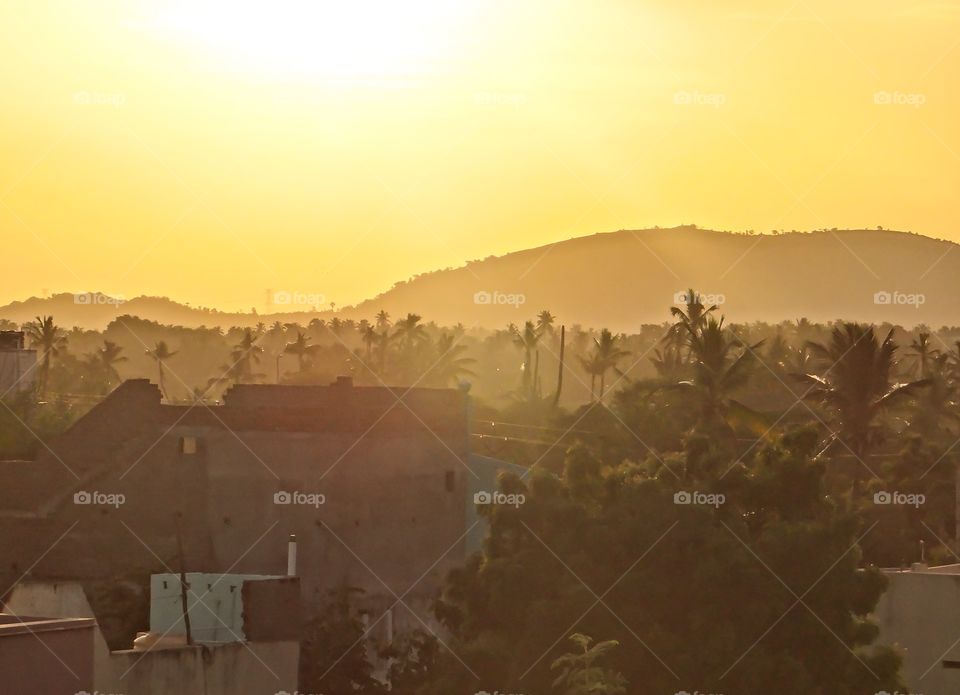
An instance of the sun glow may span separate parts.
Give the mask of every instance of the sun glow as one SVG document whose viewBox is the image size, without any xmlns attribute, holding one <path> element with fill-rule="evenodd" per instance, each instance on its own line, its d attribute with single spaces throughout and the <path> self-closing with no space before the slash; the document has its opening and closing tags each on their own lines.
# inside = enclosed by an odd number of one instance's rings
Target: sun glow
<svg viewBox="0 0 960 695">
<path fill-rule="evenodd" d="M 469 10 L 477 8 L 475 0 L 351 0 L 343 2 L 291 0 L 239 3 L 228 0 L 192 0 L 178 3 L 158 13 L 147 21 L 149 28 L 166 36 L 195 43 L 231 67 L 256 75 L 275 78 L 302 78 L 314 80 L 364 80 L 418 76 L 442 72 L 456 59 L 463 28 L 469 28 Z"/>
</svg>

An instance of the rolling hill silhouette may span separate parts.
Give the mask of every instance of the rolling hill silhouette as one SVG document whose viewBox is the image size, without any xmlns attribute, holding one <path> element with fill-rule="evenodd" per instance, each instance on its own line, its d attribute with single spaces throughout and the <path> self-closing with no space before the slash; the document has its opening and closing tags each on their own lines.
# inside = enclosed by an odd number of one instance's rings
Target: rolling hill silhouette
<svg viewBox="0 0 960 695">
<path fill-rule="evenodd" d="M 843 230 L 754 235 L 712 231 L 688 226 L 667 229 L 625 230 L 588 236 L 471 262 L 459 268 L 430 272 L 399 283 L 379 296 L 336 312 L 342 318 L 370 318 L 382 308 L 395 317 L 412 311 L 441 324 L 493 327 L 525 321 L 542 309 L 549 309 L 563 322 L 630 332 L 645 323 L 661 323 L 669 318 L 668 309 L 688 287 L 721 304 L 721 310 L 731 321 L 777 321 L 802 317 L 822 321 L 840 318 L 912 326 L 923 323 L 935 328 L 960 322 L 960 255 L 957 244 L 912 233 L 880 230 Z M 0 307 L 0 317 L 20 322 L 51 312 L 62 326 L 102 327 L 120 313 L 183 326 L 246 325 L 277 320 L 306 322 L 315 317 L 331 318 L 331 311 L 269 314 L 227 313 L 185 306 L 165 298 L 139 297 L 117 306 L 96 295 L 88 304 L 77 304 L 70 293 L 43 299 L 34 298 Z"/>
</svg>

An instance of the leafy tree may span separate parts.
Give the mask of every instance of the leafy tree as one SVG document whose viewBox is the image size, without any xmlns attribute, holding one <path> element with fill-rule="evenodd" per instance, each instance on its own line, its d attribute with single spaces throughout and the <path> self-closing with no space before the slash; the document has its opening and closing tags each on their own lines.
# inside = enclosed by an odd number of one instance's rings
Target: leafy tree
<svg viewBox="0 0 960 695">
<path fill-rule="evenodd" d="M 374 675 L 374 668 L 370 661 L 368 636 L 354 604 L 355 599 L 364 592 L 360 589 L 345 586 L 329 591 L 324 609 L 320 615 L 307 624 L 304 638 L 301 644 L 300 687 L 308 692 L 381 694 L 387 692 L 385 687 Z"/>
<path fill-rule="evenodd" d="M 605 652 L 606 668 L 621 675 L 639 692 L 676 692 L 684 682 L 703 692 L 855 695 L 904 689 L 897 675 L 899 659 L 890 649 L 870 646 L 878 632 L 868 619 L 886 584 L 879 571 L 862 569 L 857 542 L 862 530 L 856 519 L 827 497 L 823 486 L 824 466 L 812 460 L 817 435 L 805 430 L 768 444 L 720 481 L 715 472 L 729 467 L 732 458 L 703 449 L 690 449 L 681 456 L 682 482 L 665 472 L 658 462 L 608 464 L 585 453 L 570 459 L 562 476 L 536 468 L 525 481 L 510 475 L 501 476 L 501 491 L 526 495 L 524 505 L 488 505 L 478 508 L 491 527 L 482 552 L 451 574 L 436 613 L 451 633 L 450 647 L 474 672 L 482 674 L 487 691 L 549 693 L 554 679 L 548 664 L 563 656 L 557 645 L 570 632 L 608 635 L 628 648 Z M 439 695 L 476 689 L 472 676 L 456 660 L 443 655 L 422 695 Z M 726 496 L 723 505 L 676 504 L 678 494 L 693 490 Z"/>
<path fill-rule="evenodd" d="M 625 695 L 627 691 L 625 678 L 620 674 L 596 664 L 605 654 L 620 645 L 616 640 L 609 640 L 592 645 L 592 638 L 575 632 L 569 639 L 580 648 L 579 652 L 569 653 L 557 659 L 550 667 L 554 670 L 559 670 L 560 674 L 553 684 L 555 688 L 560 688 L 563 695 Z"/>
</svg>

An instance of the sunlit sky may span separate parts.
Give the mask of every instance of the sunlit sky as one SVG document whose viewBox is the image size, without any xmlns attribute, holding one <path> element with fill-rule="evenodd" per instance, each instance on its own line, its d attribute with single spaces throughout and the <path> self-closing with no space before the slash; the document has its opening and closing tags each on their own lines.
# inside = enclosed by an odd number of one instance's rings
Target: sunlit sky
<svg viewBox="0 0 960 695">
<path fill-rule="evenodd" d="M 0 4 L 0 153 L 0 218 L 5 258 L 0 303 L 48 292 L 97 290 L 126 295 L 152 294 L 227 309 L 263 309 L 266 289 L 319 294 L 340 305 L 358 302 L 413 274 L 595 232 L 689 223 L 729 230 L 883 226 L 960 240 L 960 70 L 960 2 L 740 0 L 352 0 L 348 2 L 130 2 L 13 0 Z"/>
</svg>

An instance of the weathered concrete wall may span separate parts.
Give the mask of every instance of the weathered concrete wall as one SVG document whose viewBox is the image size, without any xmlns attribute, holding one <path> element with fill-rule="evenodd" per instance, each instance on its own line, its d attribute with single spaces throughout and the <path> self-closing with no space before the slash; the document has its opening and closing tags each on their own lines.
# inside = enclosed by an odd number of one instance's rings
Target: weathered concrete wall
<svg viewBox="0 0 960 695">
<path fill-rule="evenodd" d="M 6 603 L 7 609 L 18 615 L 42 615 L 54 618 L 84 618 L 97 619 L 81 585 L 75 582 L 22 582 L 15 586 Z M 101 631 L 95 628 L 92 632 L 90 647 L 93 667 L 93 682 L 109 668 L 110 651 Z M 76 688 L 73 693 L 84 688 Z"/>
<path fill-rule="evenodd" d="M 889 587 L 878 603 L 875 618 L 881 631 L 877 643 L 900 647 L 904 660 L 902 672 L 910 693 L 929 695 L 955 695 L 960 692 L 960 669 L 944 667 L 943 661 L 960 662 L 960 575 L 931 572 L 888 572 Z"/>
<path fill-rule="evenodd" d="M 92 620 L 58 620 L 36 619 L 18 614 L 19 618 L 0 614 L 0 691 L 5 695 L 74 695 L 79 692 L 93 690 L 94 674 L 92 653 L 95 624 Z"/>
<path fill-rule="evenodd" d="M 279 641 L 300 641 L 302 634 L 302 624 L 303 614 L 300 591 L 300 583 L 298 578 L 270 579 L 244 582 L 242 588 L 243 630 L 249 640 L 266 642 Z"/>
<path fill-rule="evenodd" d="M 399 607 L 395 618 L 397 630 L 430 619 L 429 607 L 446 573 L 464 560 L 467 507 L 468 451 L 465 396 L 458 391 L 426 389 L 410 391 L 351 387 L 242 387 L 232 390 L 225 406 L 210 409 L 161 405 L 158 387 L 142 380 L 126 382 L 64 435 L 35 464 L 45 484 L 24 486 L 15 466 L 0 469 L 0 509 L 18 510 L 0 524 L 0 578 L 13 577 L 35 563 L 32 576 L 47 578 L 100 578 L 179 571 L 178 524 L 182 530 L 186 570 L 197 572 L 285 575 L 288 534 L 297 534 L 302 595 L 308 606 L 318 604 L 330 589 L 344 583 L 366 590 L 367 611 L 383 611 L 402 595 L 418 617 Z M 122 505 L 74 505 L 74 495 L 80 491 L 124 495 Z M 323 495 L 323 504 L 275 503 L 276 493 Z M 196 438 L 197 454 L 180 453 L 184 437 Z"/>
<path fill-rule="evenodd" d="M 121 693 L 125 695 L 274 695 L 280 691 L 296 692 L 299 657 L 299 645 L 295 642 L 278 642 L 274 643 L 239 643 L 209 647 L 198 646 L 162 650 L 113 652 L 110 675 L 97 681 L 97 690 L 104 693 Z"/>
</svg>

